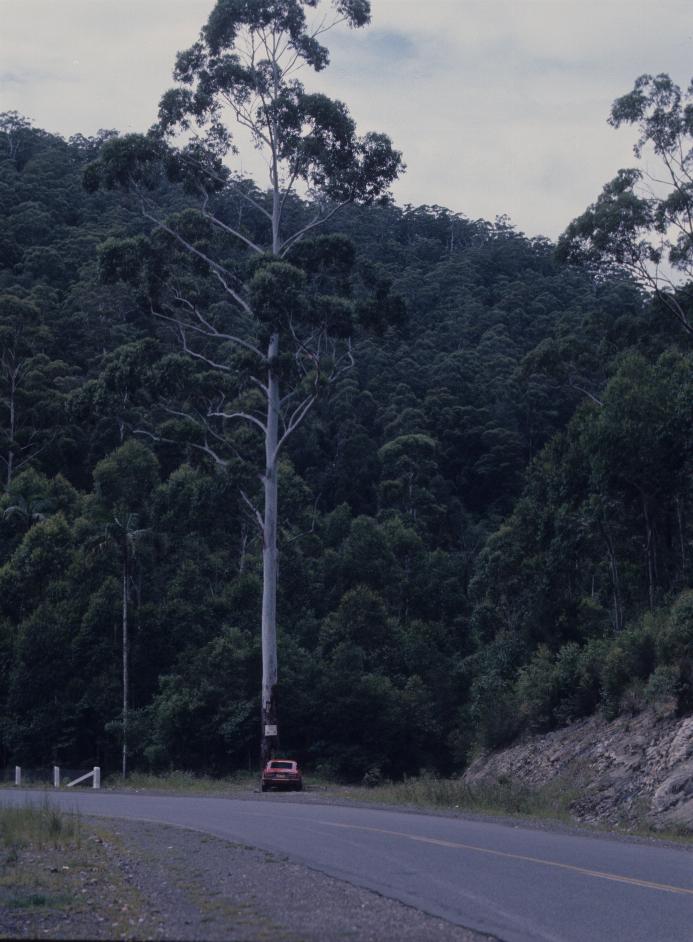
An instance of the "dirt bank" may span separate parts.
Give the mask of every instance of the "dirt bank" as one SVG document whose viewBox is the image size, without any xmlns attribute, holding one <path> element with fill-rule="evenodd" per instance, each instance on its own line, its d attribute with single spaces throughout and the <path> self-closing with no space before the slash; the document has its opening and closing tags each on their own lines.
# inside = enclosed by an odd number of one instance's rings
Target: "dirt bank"
<svg viewBox="0 0 693 942">
<path fill-rule="evenodd" d="M 599 717 L 591 717 L 550 733 L 531 737 L 513 747 L 478 758 L 465 773 L 465 781 L 472 787 L 505 779 L 533 788 L 555 785 L 573 792 L 570 809 L 579 822 L 634 826 L 644 821 L 659 829 L 693 830 L 693 716 L 682 718 L 662 716 L 650 709 L 634 716 L 623 716 L 609 722 Z"/>
</svg>

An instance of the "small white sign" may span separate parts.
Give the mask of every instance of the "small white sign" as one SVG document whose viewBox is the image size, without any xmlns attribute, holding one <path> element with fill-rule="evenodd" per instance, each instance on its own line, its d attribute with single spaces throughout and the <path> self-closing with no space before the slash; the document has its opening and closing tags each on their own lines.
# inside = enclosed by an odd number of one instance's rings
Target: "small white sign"
<svg viewBox="0 0 693 942">
<path fill-rule="evenodd" d="M 278 729 L 277 725 L 265 725 L 265 737 L 276 737 L 278 734 Z"/>
</svg>

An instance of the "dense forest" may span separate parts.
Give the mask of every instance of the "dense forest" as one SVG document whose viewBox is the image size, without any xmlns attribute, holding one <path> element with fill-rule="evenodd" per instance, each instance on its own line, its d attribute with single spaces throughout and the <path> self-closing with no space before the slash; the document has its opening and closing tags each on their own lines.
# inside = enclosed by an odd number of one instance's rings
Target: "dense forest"
<svg viewBox="0 0 693 942">
<path fill-rule="evenodd" d="M 473 220 L 438 206 L 400 207 L 387 199 L 345 207 L 289 256 L 306 296 L 330 301 L 333 320 L 353 315 L 349 368 L 333 371 L 304 422 L 287 441 L 280 459 L 279 692 L 282 750 L 326 774 L 354 781 L 375 770 L 394 777 L 424 769 L 455 774 L 480 750 L 602 710 L 607 717 L 652 704 L 688 713 L 693 707 L 693 363 L 689 335 L 663 302 L 622 270 L 605 273 L 560 257 L 549 240 L 525 238 L 507 219 Z M 216 395 L 230 397 L 208 360 L 185 350 L 175 323 L 156 315 L 157 291 L 170 278 L 206 303 L 210 318 L 228 314 L 199 257 L 186 255 L 131 202 L 90 178 L 103 147 L 118 140 L 114 132 L 63 140 L 10 112 L 0 117 L 0 572 L 0 764 L 119 767 L 123 716 L 123 612 L 129 619 L 130 760 L 132 767 L 222 773 L 257 763 L 262 545 L 252 513 L 258 445 L 246 425 L 195 422 Z M 213 241 L 182 178 L 157 181 L 157 205 L 207 254 Z M 262 241 L 264 193 L 246 181 L 259 210 L 223 188 L 214 197 L 220 218 L 237 220 L 250 242 Z M 298 225 L 313 218 L 311 201 L 294 197 L 287 207 Z M 693 307 L 690 283 L 675 294 L 685 317 Z M 237 400 L 250 410 L 254 392 L 247 382 Z M 248 371 L 242 355 L 231 354 L 237 378 Z M 253 275 L 266 286 L 269 268 Z M 240 253 L 224 264 L 244 266 Z"/>
</svg>

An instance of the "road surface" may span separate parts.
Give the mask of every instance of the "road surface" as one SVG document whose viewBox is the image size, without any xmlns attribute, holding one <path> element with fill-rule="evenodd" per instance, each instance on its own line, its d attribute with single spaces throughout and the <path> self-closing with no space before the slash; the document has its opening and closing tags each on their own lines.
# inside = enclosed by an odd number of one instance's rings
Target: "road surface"
<svg viewBox="0 0 693 942">
<path fill-rule="evenodd" d="M 127 794 L 93 791 L 49 792 L 51 801 L 84 814 L 161 822 L 199 830 L 233 841 L 288 855 L 297 862 L 463 926 L 494 935 L 505 942 L 689 942 L 693 939 L 693 853 L 687 849 L 556 832 L 504 824 L 382 809 L 299 802 L 287 795 L 274 798 L 238 799 Z M 0 802 L 42 801 L 41 791 L 3 791 Z"/>
</svg>

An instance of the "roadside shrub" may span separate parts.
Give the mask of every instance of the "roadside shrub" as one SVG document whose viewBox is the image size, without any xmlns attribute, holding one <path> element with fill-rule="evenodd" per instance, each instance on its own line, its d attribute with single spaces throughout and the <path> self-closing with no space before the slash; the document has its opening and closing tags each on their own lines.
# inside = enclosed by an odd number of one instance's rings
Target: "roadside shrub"
<svg viewBox="0 0 693 942">
<path fill-rule="evenodd" d="M 605 639 L 593 639 L 583 647 L 578 658 L 576 695 L 581 715 L 589 715 L 596 709 L 601 699 L 602 683 L 601 677 L 603 662 L 609 647 L 609 642 Z"/>
<path fill-rule="evenodd" d="M 541 645 L 529 664 L 521 669 L 515 687 L 515 694 L 521 719 L 529 730 L 539 732 L 548 731 L 553 725 L 555 708 L 557 707 L 560 694 L 555 658 L 546 645 Z"/>
<path fill-rule="evenodd" d="M 511 742 L 521 730 L 522 724 L 514 691 L 508 682 L 503 680 L 495 673 L 483 674 L 474 684 L 472 691 L 472 704 L 470 708 L 470 718 L 477 731 L 478 742 L 485 749 L 494 749 L 499 748 Z"/>
<path fill-rule="evenodd" d="M 634 716 L 641 712 L 645 707 L 648 701 L 645 692 L 645 684 L 641 681 L 636 681 L 626 689 L 621 698 L 619 706 L 619 713 Z"/>
<path fill-rule="evenodd" d="M 655 665 L 655 649 L 650 620 L 643 622 L 622 633 L 608 646 L 600 673 L 602 710 L 607 719 L 612 719 L 619 713 L 623 695 L 634 682 L 647 680 Z"/>
<path fill-rule="evenodd" d="M 657 633 L 655 643 L 657 663 L 671 663 L 677 660 L 693 659 L 693 590 L 689 590 L 682 593 L 673 604 L 666 622 Z"/>
<path fill-rule="evenodd" d="M 678 666 L 668 664 L 658 666 L 651 675 L 645 689 L 645 697 L 648 703 L 658 707 L 671 705 L 675 707 L 678 702 L 678 697 L 680 690 L 680 672 Z"/>
<path fill-rule="evenodd" d="M 588 714 L 592 711 L 594 704 L 594 697 L 590 696 L 589 688 L 585 689 L 581 682 L 581 660 L 583 652 L 577 643 L 571 642 L 560 649 L 556 657 L 556 679 L 559 696 L 559 701 L 554 711 L 554 717 L 556 725 L 563 725 L 572 720 Z"/>
<path fill-rule="evenodd" d="M 363 777 L 362 782 L 363 785 L 368 788 L 373 788 L 383 784 L 383 777 L 381 769 L 377 766 L 374 766 L 366 771 Z"/>
</svg>

